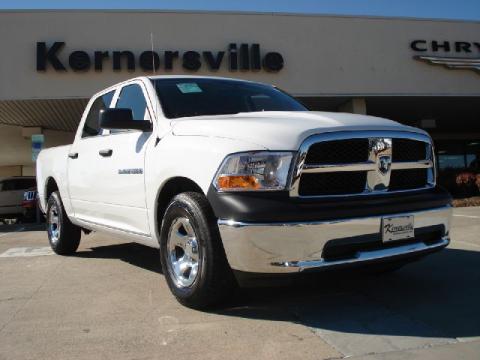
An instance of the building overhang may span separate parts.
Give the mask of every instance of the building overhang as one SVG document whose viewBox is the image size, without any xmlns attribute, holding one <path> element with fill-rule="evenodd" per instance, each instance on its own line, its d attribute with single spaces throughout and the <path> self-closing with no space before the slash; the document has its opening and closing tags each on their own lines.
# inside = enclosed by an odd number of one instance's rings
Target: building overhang
<svg viewBox="0 0 480 360">
<path fill-rule="evenodd" d="M 46 99 L 24 100 L 6 100 L 0 101 L 0 124 L 27 127 L 41 127 L 41 128 L 71 132 L 75 131 L 80 120 L 88 99 L 78 98 L 80 99 Z"/>
</svg>

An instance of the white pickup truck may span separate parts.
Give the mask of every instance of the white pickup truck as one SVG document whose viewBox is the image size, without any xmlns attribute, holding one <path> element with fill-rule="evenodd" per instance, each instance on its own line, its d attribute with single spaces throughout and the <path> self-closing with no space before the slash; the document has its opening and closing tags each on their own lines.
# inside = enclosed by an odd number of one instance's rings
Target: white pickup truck
<svg viewBox="0 0 480 360">
<path fill-rule="evenodd" d="M 72 145 L 48 149 L 40 153 L 37 165 L 37 180 L 41 208 L 46 213 L 50 245 L 57 254 L 73 254 L 78 247 L 82 232 L 101 231 L 160 249 L 162 268 L 171 291 L 184 305 L 200 308 L 216 304 L 230 294 L 239 281 L 250 277 L 286 274 L 371 264 L 393 269 L 448 245 L 451 211 L 449 194 L 437 186 L 432 140 L 424 131 L 384 119 L 356 114 L 311 112 L 296 100 L 274 86 L 226 78 L 183 76 L 156 76 L 137 78 L 120 83 L 95 94 L 87 105 Z"/>
</svg>

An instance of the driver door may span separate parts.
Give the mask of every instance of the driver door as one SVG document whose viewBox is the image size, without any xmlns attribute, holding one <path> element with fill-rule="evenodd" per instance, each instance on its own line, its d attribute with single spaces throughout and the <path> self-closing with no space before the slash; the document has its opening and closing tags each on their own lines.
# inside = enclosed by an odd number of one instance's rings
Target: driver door
<svg viewBox="0 0 480 360">
<path fill-rule="evenodd" d="M 146 100 L 146 91 L 143 84 L 139 81 L 133 81 L 116 90 L 116 94 L 104 94 L 109 97 L 103 100 L 101 96 L 94 101 L 87 117 L 82 135 L 77 134 L 77 138 L 71 150 L 71 156 L 69 160 L 69 182 L 72 204 L 76 217 L 81 220 L 128 233 L 144 236 L 150 235 L 145 197 L 144 164 L 145 158 L 145 151 L 152 137 L 152 132 L 144 132 L 136 130 L 110 130 L 100 129 L 98 116 L 100 109 L 109 107 L 128 108 L 132 111 L 135 120 L 151 120 L 151 110 Z M 90 126 L 94 131 L 90 132 Z M 97 101 L 100 105 L 96 106 Z"/>
<path fill-rule="evenodd" d="M 108 204 L 110 221 L 119 229 L 138 235 L 150 236 L 147 210 L 145 188 L 145 153 L 153 138 L 151 130 L 147 132 L 136 130 L 110 130 L 106 136 L 107 140 L 103 150 L 106 154 L 104 160 L 105 169 L 108 173 L 109 184 L 103 190 L 103 201 Z M 151 120 L 152 111 L 147 100 L 147 91 L 141 81 L 128 82 L 120 89 L 113 108 L 124 108 L 131 109 L 134 120 Z"/>
</svg>

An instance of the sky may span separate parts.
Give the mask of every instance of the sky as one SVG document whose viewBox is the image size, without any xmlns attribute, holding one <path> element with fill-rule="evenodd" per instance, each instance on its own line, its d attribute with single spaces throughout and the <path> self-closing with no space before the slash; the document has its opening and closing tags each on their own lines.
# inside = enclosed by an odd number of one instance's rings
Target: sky
<svg viewBox="0 0 480 360">
<path fill-rule="evenodd" d="M 480 0 L 346 0 L 245 0 L 239 1 L 217 0 L 173 0 L 167 1 L 153 0 L 43 0 L 0 0 L 0 9 L 147 9 L 170 10 L 200 10 L 269 12 L 323 14 L 354 15 L 405 17 L 447 19 L 455 19 L 480 21 Z"/>
</svg>

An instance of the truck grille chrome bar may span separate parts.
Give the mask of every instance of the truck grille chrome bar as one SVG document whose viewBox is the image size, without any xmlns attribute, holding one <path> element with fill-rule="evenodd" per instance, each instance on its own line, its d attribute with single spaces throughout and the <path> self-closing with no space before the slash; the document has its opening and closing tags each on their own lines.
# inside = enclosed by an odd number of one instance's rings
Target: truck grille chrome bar
<svg viewBox="0 0 480 360">
<path fill-rule="evenodd" d="M 290 188 L 290 196 L 295 197 L 318 197 L 360 195 L 420 190 L 435 187 L 435 166 L 431 140 L 429 136 L 424 134 L 401 131 L 361 131 L 357 132 L 347 132 L 329 133 L 311 136 L 305 140 L 300 149 Z"/>
<path fill-rule="evenodd" d="M 342 164 L 327 164 L 305 165 L 303 169 L 303 173 L 310 173 L 333 172 L 339 172 L 343 171 L 347 172 L 352 171 L 375 171 L 377 168 L 377 164 L 374 162 L 366 162 L 362 163 Z M 422 161 L 408 162 L 399 162 L 391 164 L 391 170 L 414 169 L 427 169 L 433 167 L 433 161 L 427 160 Z"/>
</svg>

